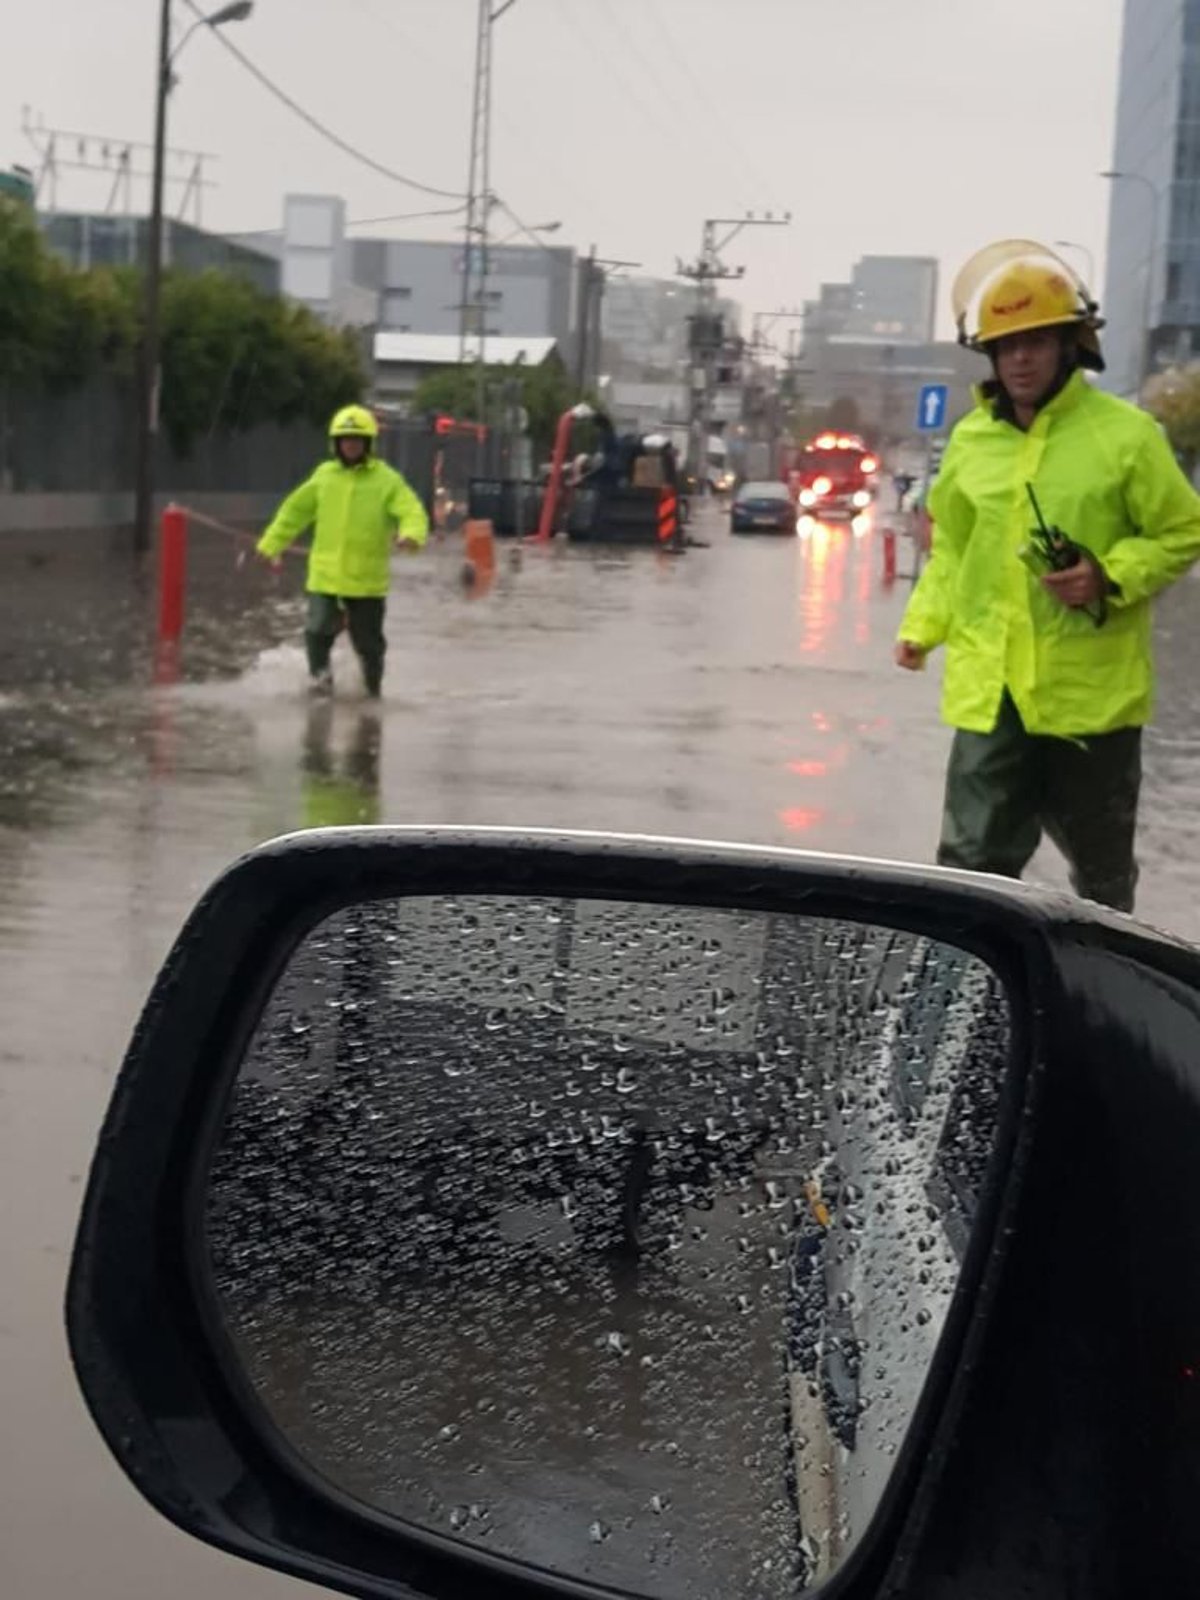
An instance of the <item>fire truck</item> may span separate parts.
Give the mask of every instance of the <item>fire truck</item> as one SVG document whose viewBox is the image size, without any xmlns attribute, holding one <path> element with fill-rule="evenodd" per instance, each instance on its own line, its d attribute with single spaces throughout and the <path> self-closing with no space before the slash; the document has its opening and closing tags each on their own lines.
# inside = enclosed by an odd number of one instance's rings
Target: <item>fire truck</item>
<svg viewBox="0 0 1200 1600">
<path fill-rule="evenodd" d="M 818 518 L 855 517 L 869 507 L 874 497 L 879 463 L 860 435 L 825 432 L 791 451 L 785 478 L 800 510 Z"/>
</svg>

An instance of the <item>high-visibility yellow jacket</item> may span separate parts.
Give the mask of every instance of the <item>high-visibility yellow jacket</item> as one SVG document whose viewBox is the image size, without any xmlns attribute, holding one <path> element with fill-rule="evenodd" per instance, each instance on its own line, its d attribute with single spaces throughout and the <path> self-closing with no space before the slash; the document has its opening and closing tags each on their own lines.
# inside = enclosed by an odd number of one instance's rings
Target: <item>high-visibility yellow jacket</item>
<svg viewBox="0 0 1200 1600">
<path fill-rule="evenodd" d="M 986 397 L 955 427 L 928 503 L 934 523 L 932 557 L 907 606 L 898 636 L 925 648 L 947 644 L 942 715 L 955 728 L 991 732 L 1006 687 L 1030 733 L 1072 737 L 1143 725 L 1152 715 L 1154 682 L 1150 599 L 1200 558 L 1200 499 L 1189 485 L 1156 421 L 1148 413 L 1094 388 L 1077 372 L 1025 430 L 996 417 Z M 1107 618 L 1099 629 L 1085 613 L 1068 609 L 1046 592 L 1018 555 L 1036 523 L 1025 486 L 1032 483 L 1045 519 L 1095 556 L 1118 592 L 1109 596 Z"/>
<path fill-rule="evenodd" d="M 395 535 L 423 545 L 428 535 L 428 518 L 423 504 L 399 472 L 377 458 L 372 457 L 350 468 L 335 460 L 325 462 L 283 502 L 258 544 L 259 551 L 268 557 L 276 557 L 307 528 L 315 530 L 309 558 L 307 590 L 346 599 L 386 596 L 390 585 L 390 551 Z"/>
</svg>

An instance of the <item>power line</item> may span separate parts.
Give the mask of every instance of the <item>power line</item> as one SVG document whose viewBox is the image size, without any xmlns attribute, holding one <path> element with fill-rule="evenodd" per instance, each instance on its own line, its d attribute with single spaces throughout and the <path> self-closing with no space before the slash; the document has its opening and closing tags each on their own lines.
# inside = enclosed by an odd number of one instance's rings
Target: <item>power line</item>
<svg viewBox="0 0 1200 1600">
<path fill-rule="evenodd" d="M 675 143 L 681 156 L 689 156 L 690 152 L 681 139 L 679 131 L 668 118 L 661 117 L 654 103 L 645 99 L 625 71 L 620 55 L 609 53 L 607 46 L 607 36 L 601 27 L 600 38 L 604 40 L 603 53 L 607 56 L 613 73 L 623 83 L 625 99 L 637 106 L 648 120 L 653 123 L 663 136 Z M 581 40 L 584 48 L 590 54 L 597 54 L 601 51 L 594 38 L 590 42 L 584 29 L 580 26 L 578 14 L 569 6 L 555 8 L 555 16 L 566 22 Z"/>
<path fill-rule="evenodd" d="M 724 135 L 722 154 L 731 158 L 731 172 L 735 160 L 740 163 L 738 170 L 743 182 L 746 174 L 752 171 L 756 164 L 748 156 L 745 147 L 723 113 L 718 93 L 702 84 L 690 65 L 679 40 L 671 35 L 658 9 L 658 0 L 642 0 L 642 13 L 656 30 L 662 40 L 672 66 L 677 68 L 688 81 L 707 119 L 719 125 Z"/>
<path fill-rule="evenodd" d="M 430 196 L 458 201 L 466 199 L 460 192 L 450 191 L 418 181 L 387 166 L 345 140 L 296 101 L 278 85 L 220 30 L 214 31 L 218 43 L 236 59 L 265 89 L 322 137 L 351 158 L 389 180 Z M 202 21 L 206 15 L 196 0 L 185 0 L 188 9 Z"/>
<path fill-rule="evenodd" d="M 466 209 L 466 202 L 455 206 L 429 210 L 349 220 L 344 226 L 353 228 L 429 219 L 447 216 L 460 216 Z"/>
</svg>

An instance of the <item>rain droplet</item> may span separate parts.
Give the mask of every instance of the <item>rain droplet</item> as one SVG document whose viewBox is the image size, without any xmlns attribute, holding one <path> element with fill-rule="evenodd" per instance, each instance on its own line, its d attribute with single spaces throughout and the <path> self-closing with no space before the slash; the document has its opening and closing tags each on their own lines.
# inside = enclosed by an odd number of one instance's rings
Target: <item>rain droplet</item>
<svg viewBox="0 0 1200 1600">
<path fill-rule="evenodd" d="M 608 1539 L 611 1534 L 611 1526 L 598 1519 L 589 1526 L 589 1537 L 592 1542 L 598 1544 Z"/>
</svg>

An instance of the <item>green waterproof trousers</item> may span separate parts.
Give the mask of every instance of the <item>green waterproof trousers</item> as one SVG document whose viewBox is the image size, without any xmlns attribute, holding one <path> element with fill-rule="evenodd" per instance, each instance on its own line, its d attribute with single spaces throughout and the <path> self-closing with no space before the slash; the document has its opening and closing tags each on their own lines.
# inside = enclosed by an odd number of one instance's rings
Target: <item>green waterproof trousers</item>
<svg viewBox="0 0 1200 1600">
<path fill-rule="evenodd" d="M 939 865 L 1019 878 L 1046 833 L 1065 856 L 1078 895 L 1118 910 L 1132 911 L 1137 877 L 1134 846 L 1141 773 L 1141 729 L 1137 726 L 1075 740 L 1027 733 L 1012 699 L 1005 693 L 996 727 L 988 734 L 957 730 L 947 773 L 944 813 L 938 856 Z"/>
<path fill-rule="evenodd" d="M 333 645 L 341 628 L 344 615 L 352 643 L 361 663 L 366 693 L 373 697 L 380 693 L 386 649 L 384 630 L 385 599 L 373 597 L 339 597 L 320 593 L 309 593 L 306 623 L 306 648 L 310 674 L 315 678 L 328 671 Z"/>
</svg>

